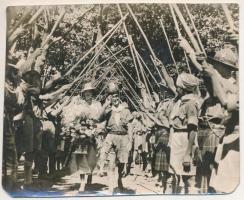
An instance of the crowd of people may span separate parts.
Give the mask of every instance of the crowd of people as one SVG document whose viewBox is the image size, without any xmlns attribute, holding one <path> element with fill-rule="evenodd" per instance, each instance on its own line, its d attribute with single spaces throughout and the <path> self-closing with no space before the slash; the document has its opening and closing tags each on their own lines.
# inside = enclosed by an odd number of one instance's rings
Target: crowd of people
<svg viewBox="0 0 244 200">
<path fill-rule="evenodd" d="M 33 174 L 38 174 L 38 179 L 54 179 L 69 174 L 77 174 L 80 179 L 79 193 L 85 191 L 86 185 L 91 184 L 94 172 L 108 181 L 108 187 L 111 192 L 117 187 L 123 193 L 123 179 L 132 174 L 138 174 L 157 179 L 163 188 L 162 193 L 175 193 L 226 193 L 231 192 L 239 185 L 239 117 L 238 34 L 235 30 L 231 30 L 229 37 L 223 44 L 223 48 L 216 52 L 216 59 L 231 67 L 227 70 L 231 74 L 228 78 L 217 71 L 202 52 L 198 52 L 191 46 L 194 42 L 189 43 L 183 36 L 179 35 L 177 42 L 179 48 L 185 51 L 191 65 L 197 73 L 183 72 L 179 73 L 174 81 L 169 75 L 160 59 L 154 57 L 153 63 L 165 79 L 165 83 L 161 88 L 160 94 L 148 92 L 146 83 L 139 82 L 139 106 L 133 106 L 133 101 L 127 96 L 128 102 L 124 96 L 126 92 L 119 81 L 112 77 L 107 83 L 103 99 L 97 98 L 99 93 L 96 80 L 87 80 L 82 82 L 82 89 L 77 91 L 69 89 L 74 85 L 73 80 L 67 80 L 58 70 L 48 71 L 44 66 L 48 47 L 53 42 L 53 38 L 46 36 L 43 40 L 40 48 L 31 47 L 28 52 L 22 51 L 12 51 L 13 45 L 19 37 L 25 28 L 21 27 L 13 31 L 7 39 L 7 55 L 4 97 L 3 164 L 3 187 L 10 192 L 18 190 L 18 163 L 24 157 L 24 179 L 23 190 L 32 190 L 34 186 L 33 181 Z M 49 74 L 50 78 L 46 79 L 45 74 Z M 78 80 L 83 78 L 78 75 Z"/>
</svg>

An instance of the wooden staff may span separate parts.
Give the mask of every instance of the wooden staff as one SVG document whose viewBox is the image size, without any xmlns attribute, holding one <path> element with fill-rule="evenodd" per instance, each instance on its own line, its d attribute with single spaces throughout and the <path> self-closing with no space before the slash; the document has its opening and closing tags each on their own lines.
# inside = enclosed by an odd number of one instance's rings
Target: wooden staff
<svg viewBox="0 0 244 200">
<path fill-rule="evenodd" d="M 42 13 L 44 11 L 44 7 L 42 5 L 38 10 L 32 17 L 28 22 L 27 24 L 29 25 L 33 23 Z"/>
<path fill-rule="evenodd" d="M 189 9 L 188 8 L 187 4 L 184 4 L 187 12 L 190 19 L 195 32 L 198 40 L 199 46 L 200 44 L 201 49 L 205 56 L 207 56 L 206 52 L 202 43 L 197 29 L 193 20 L 193 18 L 191 14 Z"/>
<path fill-rule="evenodd" d="M 80 22 L 86 14 L 95 8 L 95 4 L 93 7 L 86 10 L 81 16 L 77 18 L 76 22 L 72 23 L 74 24 L 69 28 L 70 29 L 63 34 L 65 35 L 63 35 L 57 39 L 51 42 L 49 46 L 49 47 L 58 41 L 62 39 L 66 36 L 72 31 L 76 24 Z"/>
<path fill-rule="evenodd" d="M 127 40 L 130 46 L 130 50 L 132 57 L 133 61 L 136 71 L 139 83 L 141 81 L 140 78 L 140 77 L 137 64 L 136 62 L 135 55 L 134 56 L 132 45 L 133 45 L 131 37 L 128 32 L 127 28 L 125 24 L 125 22 L 123 22 L 123 26 L 126 34 Z M 117 5 L 121 18 L 123 17 L 122 11 L 118 3 Z"/>
<path fill-rule="evenodd" d="M 42 44 L 42 48 L 48 43 L 51 37 L 56 29 L 63 18 L 66 12 L 67 11 L 63 10 L 60 15 L 56 22 L 55 23 L 50 33 L 45 40 L 44 40 Z"/>
<path fill-rule="evenodd" d="M 173 80 L 168 74 L 168 73 L 165 68 L 165 67 L 161 62 L 161 73 L 159 70 L 157 66 L 155 65 L 154 60 L 158 60 L 158 59 L 155 54 L 145 34 L 137 20 L 133 12 L 129 6 L 130 5 L 126 4 L 129 11 L 137 25 L 146 42 L 149 49 L 151 53 L 152 57 L 152 61 L 161 79 L 161 80 L 165 80 L 170 89 L 172 90 L 174 94 L 176 94 L 176 90 Z M 163 74 L 163 78 L 162 76 Z"/>
<path fill-rule="evenodd" d="M 104 47 L 106 44 L 117 30 L 119 27 L 121 23 L 121 20 L 120 23 L 118 23 L 116 28 L 111 32 L 110 32 L 111 34 L 106 40 L 103 45 L 102 45 L 98 51 L 89 62 L 78 75 L 74 81 L 72 83 L 70 87 L 66 92 L 67 95 L 68 92 L 73 86 L 76 82 L 80 80 L 80 82 L 79 82 L 74 90 L 76 90 L 78 87 L 82 82 L 82 78 L 84 75 L 82 77 L 83 72 L 87 69 L 89 72 L 89 70 L 98 57 L 100 53 L 100 52 Z M 94 48 L 96 46 L 95 44 Z M 58 103 L 58 102 L 59 101 L 55 102 Z"/>
<path fill-rule="evenodd" d="M 133 94 L 134 99 L 139 102 L 140 98 L 141 99 L 139 95 L 138 95 L 134 89 L 128 81 L 123 81 L 125 82 L 122 82 L 127 89 L 132 93 L 130 94 Z M 118 65 L 116 69 L 118 73 L 118 75 L 122 76 L 124 80 L 127 80 L 123 73 L 119 67 Z"/>
<path fill-rule="evenodd" d="M 105 78 L 110 71 L 111 68 L 112 70 L 112 67 L 117 63 L 113 63 L 112 66 L 108 67 L 106 72 L 104 72 L 97 80 L 96 79 L 94 84 L 96 88 L 97 87 L 99 86 L 99 85 Z M 100 82 L 99 80 L 100 78 Z"/>
<path fill-rule="evenodd" d="M 189 73 L 191 74 L 191 69 L 189 65 L 188 58 L 185 51 L 184 50 L 184 54 L 186 61 L 186 62 L 188 69 Z"/>
<path fill-rule="evenodd" d="M 115 56 L 117 55 L 129 47 L 129 45 L 126 46 L 121 49 L 115 53 L 112 52 L 106 44 L 105 48 L 106 46 L 106 49 L 110 51 L 111 56 L 105 59 L 105 60 L 98 64 L 98 66 L 100 66 L 109 60 L 113 59 L 111 58 L 116 58 L 117 61 L 119 59 Z"/>
<path fill-rule="evenodd" d="M 77 78 L 75 79 L 80 79 L 82 74 L 83 74 L 85 70 L 89 71 L 92 66 L 93 65 L 100 54 L 100 53 L 103 49 L 104 47 L 110 39 L 120 26 L 117 26 L 112 32 L 110 35 L 102 45 L 93 57 L 83 69 L 79 74 Z"/>
<path fill-rule="evenodd" d="M 156 59 L 157 58 L 147 38 L 137 19 L 134 14 L 132 10 L 128 4 L 126 4 L 127 7 L 130 13 L 138 27 L 144 39 L 145 40 L 148 47 L 152 56 L 153 56 L 153 59 Z M 161 73 L 158 68 L 154 65 L 161 79 L 163 80 L 163 77 L 162 77 Z"/>
<path fill-rule="evenodd" d="M 130 101 L 136 110 L 139 111 L 138 107 L 136 106 L 134 102 L 133 102 L 129 96 L 122 87 L 122 92 L 124 92 L 124 93 Z"/>
<path fill-rule="evenodd" d="M 94 70 L 99 67 L 103 64 L 107 62 L 109 60 L 111 60 L 111 58 L 120 53 L 127 48 L 128 48 L 129 45 L 125 47 L 120 50 L 114 54 L 103 61 L 97 65 L 95 65 L 97 66 L 87 71 L 86 74 L 88 74 L 92 72 Z M 81 78 L 84 76 L 79 77 Z"/>
<path fill-rule="evenodd" d="M 223 4 L 223 2 L 221 5 L 224 11 L 224 13 L 226 17 L 227 21 L 232 32 L 234 32 L 234 30 L 236 30 L 233 19 L 232 18 L 231 14 L 227 6 L 227 4 Z"/>
<path fill-rule="evenodd" d="M 168 88 L 176 95 L 177 95 L 177 93 L 175 85 L 172 77 L 168 75 L 168 72 L 167 72 L 165 67 L 161 61 L 160 61 L 161 65 L 160 63 L 162 73 L 164 77 L 164 79 L 168 87 L 166 87 L 164 84 L 164 87 Z M 152 57 L 150 58 L 153 60 L 154 60 Z M 157 59 L 158 60 L 159 62 L 159 59 Z"/>
<path fill-rule="evenodd" d="M 148 94 L 151 100 L 151 97 L 152 99 L 149 88 L 148 87 L 147 81 L 143 72 L 143 68 L 141 63 L 139 57 L 136 52 L 138 51 L 136 49 L 134 45 L 133 48 L 137 62 L 139 65 L 139 69 L 140 69 L 143 80 Z"/>
<path fill-rule="evenodd" d="M 108 85 L 104 85 L 104 86 L 100 92 L 97 96 L 95 100 L 99 99 L 98 98 L 106 88 L 107 86 Z M 113 77 L 115 73 L 115 71 L 114 71 L 108 81 L 110 81 Z"/>
<path fill-rule="evenodd" d="M 91 59 L 87 65 L 88 65 L 90 66 L 86 69 L 88 70 L 94 65 L 97 60 L 98 56 L 99 58 L 100 53 L 104 48 L 107 44 L 107 43 L 117 30 L 120 26 L 118 26 L 111 34 L 106 40 L 99 48 L 96 52 L 95 50 L 96 54 L 96 56 L 95 56 Z M 85 66 L 84 70 L 86 68 Z M 96 68 L 95 66 L 94 70 Z"/>
<path fill-rule="evenodd" d="M 129 82 L 130 81 L 125 81 L 125 85 L 129 85 L 128 86 L 136 97 L 136 98 L 140 99 L 140 97 L 136 91 L 134 89 Z M 119 66 L 118 65 L 117 69 L 120 74 L 124 79 L 124 80 L 128 80 L 127 79 L 124 75 Z"/>
<path fill-rule="evenodd" d="M 142 66 L 142 71 L 148 83 L 149 87 L 150 87 L 152 92 L 155 92 L 151 83 L 149 79 L 146 74 L 145 70 Z"/>
<path fill-rule="evenodd" d="M 172 15 L 175 26 L 177 32 L 178 38 L 181 37 L 181 33 L 179 27 L 179 25 L 177 21 L 176 16 L 174 12 L 173 8 L 171 4 L 169 4 L 170 12 L 171 10 L 171 15 Z"/>
<path fill-rule="evenodd" d="M 129 82 L 130 81 L 126 81 L 124 82 L 127 86 L 128 84 L 128 86 L 135 96 L 136 98 L 140 99 L 140 97 L 136 91 L 134 89 Z M 127 80 L 123 73 L 119 67 L 117 67 L 118 71 L 122 77 L 126 80 Z"/>
<path fill-rule="evenodd" d="M 113 55 L 113 53 L 107 45 L 106 47 L 109 52 L 116 60 L 116 62 L 118 62 L 123 69 L 131 79 L 134 83 L 137 87 L 138 85 L 138 84 L 126 69 L 125 67 L 120 61 L 114 53 Z"/>
<path fill-rule="evenodd" d="M 145 62 L 137 50 L 137 53 L 142 63 L 145 67 L 151 76 L 154 81 L 158 87 L 160 87 L 159 84 L 156 79 L 151 72 L 147 66 Z"/>
<path fill-rule="evenodd" d="M 163 32 L 167 42 L 169 48 L 170 54 L 174 64 L 177 71 L 177 74 L 179 74 L 178 68 L 176 64 L 176 62 L 173 55 L 170 44 L 168 38 L 167 34 L 165 30 L 165 28 L 161 19 L 159 20 L 161 25 L 161 26 L 163 30 Z"/>
<path fill-rule="evenodd" d="M 182 36 L 180 31 L 178 22 L 175 15 L 174 11 L 170 3 L 169 5 L 170 9 L 173 19 L 176 29 L 178 37 L 179 38 Z M 187 56 L 185 50 L 183 50 L 186 61 L 187 66 L 189 71 L 191 71 L 190 68 L 187 58 Z"/>
<path fill-rule="evenodd" d="M 141 107 L 142 103 L 141 104 L 140 99 L 137 99 L 133 92 L 125 85 L 125 84 L 124 82 L 123 87 L 128 90 L 131 94 L 133 98 L 135 101 L 136 103 L 137 101 L 138 105 L 140 105 Z"/>
<path fill-rule="evenodd" d="M 197 42 L 197 41 L 193 35 L 184 18 L 181 12 L 176 4 L 172 4 L 173 7 L 181 22 L 185 30 L 191 41 L 193 46 L 197 53 L 200 53 L 201 51 L 201 50 Z"/>
<path fill-rule="evenodd" d="M 146 42 L 149 49 L 153 57 L 156 58 L 156 56 L 147 38 L 137 19 L 132 10 L 128 4 L 126 4 L 127 7 L 130 13 L 134 20 L 137 25 L 137 26 L 139 29 L 145 41 Z"/>
<path fill-rule="evenodd" d="M 99 50 L 85 67 L 79 74 L 77 77 L 72 83 L 70 87 L 66 92 L 67 95 L 67 93 L 78 80 L 80 80 L 80 82 L 79 82 L 74 90 L 75 91 L 79 86 L 82 82 L 81 76 L 86 69 L 88 68 L 88 70 L 90 69 L 93 63 L 94 63 L 100 52 L 112 36 L 117 30 L 121 24 L 123 19 L 124 20 L 127 17 L 128 13 L 124 18 L 119 21 L 115 26 L 115 29 L 114 26 L 112 31 L 109 31 L 111 34 L 100 48 Z M 95 49 L 97 45 L 94 46 L 94 47 L 89 50 L 89 51 L 94 49 L 95 46 Z M 57 100 L 56 105 L 58 102 Z M 74 94 L 74 93 L 75 92 L 71 93 Z"/>
<path fill-rule="evenodd" d="M 64 8 L 56 22 L 55 23 L 50 33 L 42 43 L 41 48 L 45 48 L 43 47 L 48 48 L 44 46 L 50 41 L 51 37 L 56 29 L 63 18 L 66 12 Z M 44 88 L 46 83 L 47 69 L 45 69 L 44 72 L 44 77 L 42 83 L 42 87 Z M 29 21 L 31 21 L 36 19 L 42 12 L 44 8 L 41 9 L 40 7 L 39 12 L 35 13 L 38 15 L 33 16 L 34 18 Z"/>
<path fill-rule="evenodd" d="M 70 75 L 75 68 L 77 68 L 77 67 L 84 59 L 85 58 L 92 52 L 93 52 L 94 49 L 109 35 L 116 29 L 120 26 L 123 20 L 125 20 L 128 15 L 127 13 L 121 20 L 117 22 L 117 24 L 104 35 L 96 44 L 97 45 L 95 45 L 82 56 L 82 58 L 80 58 L 78 62 L 67 72 L 65 73 L 65 77 L 66 76 Z"/>
</svg>

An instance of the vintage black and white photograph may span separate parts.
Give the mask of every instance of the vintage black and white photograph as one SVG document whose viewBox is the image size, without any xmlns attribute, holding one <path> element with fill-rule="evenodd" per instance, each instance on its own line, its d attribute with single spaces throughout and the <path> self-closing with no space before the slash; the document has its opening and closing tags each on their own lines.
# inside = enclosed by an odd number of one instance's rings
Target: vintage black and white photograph
<svg viewBox="0 0 244 200">
<path fill-rule="evenodd" d="M 96 4 L 37 5 L 7 6 L 6 11 L 7 26 L 6 31 L 6 45 L 4 90 L 2 159 L 2 187 L 12 197 L 54 197 L 127 195 L 202 194 L 228 194 L 235 191 L 240 181 L 239 106 L 239 5 L 234 3 L 188 4 L 182 2 L 178 4 L 170 3 Z"/>
</svg>

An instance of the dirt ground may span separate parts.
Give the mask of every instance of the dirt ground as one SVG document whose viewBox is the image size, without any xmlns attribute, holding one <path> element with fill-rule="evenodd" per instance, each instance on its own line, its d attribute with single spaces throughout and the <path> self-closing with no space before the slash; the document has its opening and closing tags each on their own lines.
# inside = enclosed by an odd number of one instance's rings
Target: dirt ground
<svg viewBox="0 0 244 200">
<path fill-rule="evenodd" d="M 158 181 L 158 177 L 152 177 L 151 173 L 146 173 L 141 171 L 140 169 L 136 171 L 133 167 L 131 170 L 131 174 L 130 174 L 123 178 L 124 191 L 121 193 L 118 192 L 117 187 L 112 194 L 108 189 L 108 183 L 106 174 L 102 178 L 95 170 L 92 179 L 92 184 L 88 185 L 87 184 L 84 192 L 78 192 L 79 186 L 79 174 L 65 175 L 65 172 L 57 172 L 57 177 L 53 178 L 49 177 L 45 179 L 38 179 L 37 175 L 33 175 L 33 186 L 31 190 L 27 190 L 23 189 L 24 177 L 24 170 L 23 163 L 20 163 L 18 170 L 18 182 L 19 190 L 10 194 L 11 196 L 16 197 L 52 197 L 75 196 L 93 196 L 116 195 L 138 195 L 159 194 L 163 194 L 163 190 L 162 183 Z M 170 193 L 170 185 L 168 185 L 166 193 Z"/>
</svg>

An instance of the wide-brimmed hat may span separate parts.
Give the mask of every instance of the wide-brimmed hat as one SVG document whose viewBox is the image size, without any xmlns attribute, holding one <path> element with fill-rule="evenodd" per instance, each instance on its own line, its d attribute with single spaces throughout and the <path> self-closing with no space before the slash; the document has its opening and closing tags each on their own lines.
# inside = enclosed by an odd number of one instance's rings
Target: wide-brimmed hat
<svg viewBox="0 0 244 200">
<path fill-rule="evenodd" d="M 219 119 L 223 119 L 225 117 L 224 114 L 224 113 L 220 104 L 219 103 L 217 104 L 209 107 L 206 112 L 206 116 L 205 116 L 208 120 Z"/>
<path fill-rule="evenodd" d="M 92 90 L 95 90 L 95 88 L 91 82 L 87 82 L 89 83 L 84 84 L 84 86 L 81 92 Z"/>
</svg>

